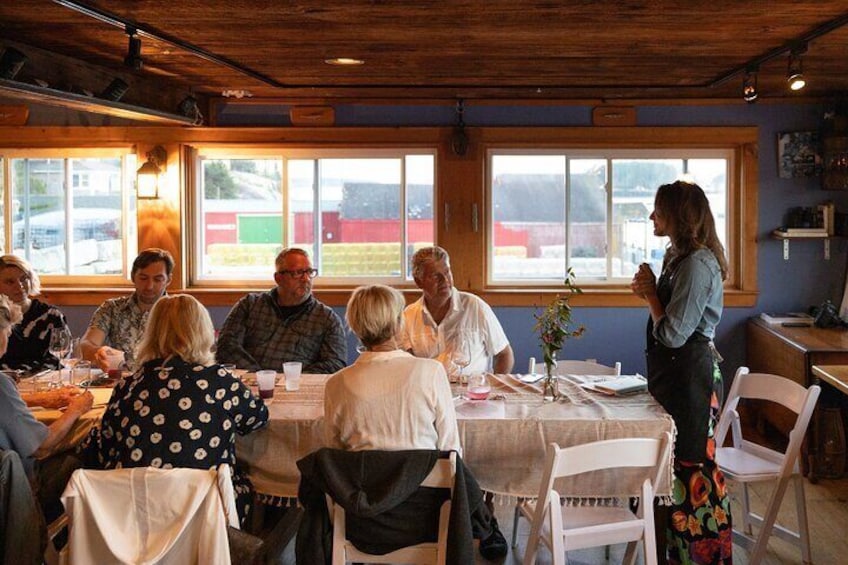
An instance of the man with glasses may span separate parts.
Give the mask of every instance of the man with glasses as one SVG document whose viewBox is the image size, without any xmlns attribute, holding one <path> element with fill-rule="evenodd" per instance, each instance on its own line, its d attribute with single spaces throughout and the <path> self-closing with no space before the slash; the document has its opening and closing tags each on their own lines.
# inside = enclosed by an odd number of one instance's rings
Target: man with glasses
<svg viewBox="0 0 848 565">
<path fill-rule="evenodd" d="M 237 367 L 253 371 L 264 369 L 281 370 L 284 362 L 299 361 L 303 363 L 303 373 L 335 373 L 346 365 L 346 341 L 341 320 L 335 312 L 312 296 L 313 279 L 317 274 L 305 250 L 297 248 L 282 249 L 276 258 L 274 279 L 277 286 L 268 292 L 251 293 L 239 300 L 228 315 L 218 337 L 216 358 L 219 363 L 234 363 Z"/>
</svg>

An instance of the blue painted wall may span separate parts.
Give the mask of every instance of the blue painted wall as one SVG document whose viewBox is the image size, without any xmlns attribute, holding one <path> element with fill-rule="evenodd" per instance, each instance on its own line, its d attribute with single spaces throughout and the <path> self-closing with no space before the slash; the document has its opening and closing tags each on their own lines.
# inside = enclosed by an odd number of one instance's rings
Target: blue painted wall
<svg viewBox="0 0 848 565">
<path fill-rule="evenodd" d="M 791 243 L 789 261 L 783 261 L 781 242 L 768 238 L 770 231 L 781 224 L 787 208 L 798 206 L 813 206 L 829 199 L 835 202 L 839 211 L 848 212 L 848 193 L 819 190 L 820 179 L 780 179 L 777 175 L 777 136 L 779 132 L 823 129 L 826 107 L 819 105 L 777 104 L 697 106 L 656 106 L 639 108 L 637 113 L 638 126 L 759 126 L 759 212 L 758 283 L 760 295 L 755 308 L 726 308 L 715 342 L 726 360 L 722 369 L 728 378 L 745 359 L 744 320 L 762 311 L 804 310 L 827 299 L 840 303 L 845 284 L 847 245 L 842 239 L 833 242 L 830 262 L 823 259 L 823 244 L 819 241 L 795 241 Z M 574 319 L 588 328 L 585 337 L 568 342 L 565 353 L 568 358 L 594 358 L 607 363 L 621 360 L 625 373 L 644 372 L 643 346 L 647 313 L 645 308 L 577 308 Z M 465 109 L 465 122 L 469 126 L 591 126 L 591 108 L 578 106 L 547 107 L 479 106 L 468 104 Z M 453 107 L 444 106 L 352 106 L 336 106 L 336 123 L 340 126 L 438 126 L 453 124 L 455 117 Z M 518 369 L 523 371 L 529 356 L 541 357 L 532 329 L 534 308 L 502 307 L 495 309 L 515 350 Z M 270 113 L 248 106 L 251 115 L 239 114 L 237 108 L 223 108 L 218 118 L 221 125 L 238 124 L 263 125 Z M 83 333 L 94 308 L 67 308 L 66 312 L 76 335 Z M 210 309 L 216 327 L 221 325 L 229 308 L 214 307 Z M 354 340 L 350 339 L 349 357 L 355 357 Z M 272 115 L 280 115 L 279 107 Z"/>
</svg>

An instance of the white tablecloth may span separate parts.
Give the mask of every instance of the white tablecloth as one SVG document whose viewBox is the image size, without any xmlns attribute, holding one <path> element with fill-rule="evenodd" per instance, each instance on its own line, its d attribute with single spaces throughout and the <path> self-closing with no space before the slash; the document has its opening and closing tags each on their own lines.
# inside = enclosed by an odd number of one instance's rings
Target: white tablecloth
<svg viewBox="0 0 848 565">
<path fill-rule="evenodd" d="M 584 390 L 564 380 L 559 381 L 566 397 L 556 402 L 543 402 L 540 385 L 525 384 L 512 375 L 497 375 L 490 378 L 494 386 L 490 400 L 479 402 L 457 400 L 457 414 L 464 459 L 483 489 L 499 495 L 533 497 L 537 494 L 548 442 L 556 442 L 562 447 L 601 440 L 628 437 L 661 437 L 666 430 L 674 435 L 674 424 L 670 417 L 649 394 L 643 393 L 625 397 L 611 397 Z M 300 391 L 288 392 L 278 385 L 270 410 L 270 422 L 267 428 L 238 439 L 237 457 L 250 466 L 250 476 L 257 490 L 265 494 L 287 497 L 296 496 L 299 479 L 295 461 L 323 445 L 323 386 L 329 375 L 302 375 Z M 578 497 L 603 497 L 626 496 L 637 493 L 641 483 L 630 474 L 617 471 L 582 475 L 559 486 L 561 494 Z M 656 491 L 663 496 L 670 493 L 670 462 Z"/>
</svg>

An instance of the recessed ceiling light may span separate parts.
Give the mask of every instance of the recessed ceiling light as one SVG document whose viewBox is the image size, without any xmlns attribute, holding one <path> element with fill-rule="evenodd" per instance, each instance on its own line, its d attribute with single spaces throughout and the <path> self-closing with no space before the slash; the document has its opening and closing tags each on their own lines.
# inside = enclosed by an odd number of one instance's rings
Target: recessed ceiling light
<svg viewBox="0 0 848 565">
<path fill-rule="evenodd" d="M 338 57 L 336 58 L 325 59 L 325 63 L 330 65 L 347 66 L 363 65 L 365 60 L 346 57 Z"/>
</svg>

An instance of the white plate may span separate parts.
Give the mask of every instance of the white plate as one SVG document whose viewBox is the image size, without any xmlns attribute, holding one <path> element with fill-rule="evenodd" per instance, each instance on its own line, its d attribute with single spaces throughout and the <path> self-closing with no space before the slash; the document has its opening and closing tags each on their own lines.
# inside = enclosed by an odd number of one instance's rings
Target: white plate
<svg viewBox="0 0 848 565">
<path fill-rule="evenodd" d="M 534 374 L 519 375 L 519 380 L 523 382 L 528 384 L 532 384 L 536 383 L 545 378 L 545 374 L 533 373 Z"/>
</svg>

